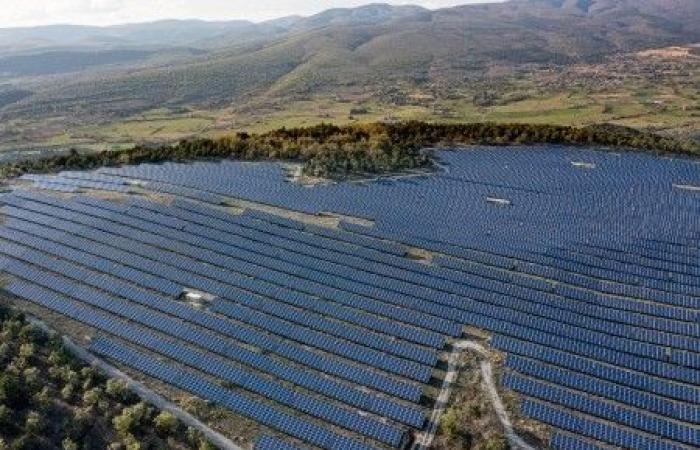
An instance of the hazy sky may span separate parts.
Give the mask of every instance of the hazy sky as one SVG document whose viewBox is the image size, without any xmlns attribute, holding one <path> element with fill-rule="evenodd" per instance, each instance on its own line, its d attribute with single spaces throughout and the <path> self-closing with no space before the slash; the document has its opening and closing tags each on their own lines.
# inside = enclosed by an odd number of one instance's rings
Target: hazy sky
<svg viewBox="0 0 700 450">
<path fill-rule="evenodd" d="M 142 22 L 163 19 L 176 19 L 197 18 L 211 20 L 244 19 L 258 21 L 290 15 L 308 15 L 327 9 L 337 7 L 351 7 L 371 3 L 373 0 L 0 0 L 0 27 L 30 26 L 62 23 L 100 25 L 134 22 Z M 431 8 L 437 8 L 470 3 L 485 3 L 499 0 L 388 0 L 384 3 L 399 4 L 416 4 Z"/>
</svg>

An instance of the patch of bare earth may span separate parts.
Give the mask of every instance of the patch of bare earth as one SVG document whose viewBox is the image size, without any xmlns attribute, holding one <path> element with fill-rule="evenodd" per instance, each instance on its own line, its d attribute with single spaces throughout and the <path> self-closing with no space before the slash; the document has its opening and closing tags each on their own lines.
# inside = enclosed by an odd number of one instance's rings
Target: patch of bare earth
<svg viewBox="0 0 700 450">
<path fill-rule="evenodd" d="M 694 46 L 674 46 L 665 48 L 645 50 L 637 53 L 637 56 L 644 58 L 660 58 L 665 59 L 688 58 L 694 56 Z"/>
</svg>

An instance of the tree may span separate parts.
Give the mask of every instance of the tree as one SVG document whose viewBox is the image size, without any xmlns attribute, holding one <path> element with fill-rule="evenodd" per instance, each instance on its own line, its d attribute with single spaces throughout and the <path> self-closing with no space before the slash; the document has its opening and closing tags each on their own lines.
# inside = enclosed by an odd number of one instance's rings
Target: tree
<svg viewBox="0 0 700 450">
<path fill-rule="evenodd" d="M 124 438 L 137 432 L 144 423 L 149 420 L 153 412 L 152 408 L 143 402 L 140 402 L 135 405 L 123 409 L 120 415 L 116 416 L 113 420 L 114 427 L 118 434 Z"/>
<path fill-rule="evenodd" d="M 163 411 L 158 414 L 154 420 L 154 423 L 157 431 L 163 435 L 166 436 L 174 435 L 176 433 L 179 426 L 179 423 L 176 417 L 171 413 L 167 411 Z"/>
<path fill-rule="evenodd" d="M 42 409 L 47 409 L 51 405 L 52 401 L 52 393 L 48 387 L 44 386 L 42 389 L 34 394 L 33 398 L 38 407 Z"/>
<path fill-rule="evenodd" d="M 11 360 L 12 356 L 12 349 L 9 343 L 5 342 L 4 342 L 0 344 L 0 365 L 4 365 Z"/>
<path fill-rule="evenodd" d="M 216 450 L 216 446 L 215 446 L 209 441 L 203 438 L 199 441 L 198 450 Z"/>
<path fill-rule="evenodd" d="M 24 380 L 26 384 L 30 387 L 32 391 L 35 391 L 41 384 L 39 368 L 35 367 L 31 367 L 24 370 L 23 375 Z"/>
<path fill-rule="evenodd" d="M 106 389 L 106 393 L 113 399 L 119 402 L 124 403 L 129 403 L 132 397 L 127 384 L 123 380 L 117 379 L 111 379 L 107 381 Z"/>
<path fill-rule="evenodd" d="M 90 407 L 94 407 L 100 402 L 102 394 L 102 390 L 99 388 L 93 388 L 84 392 L 82 400 L 84 405 Z"/>
<path fill-rule="evenodd" d="M 27 402 L 27 398 L 26 385 L 20 381 L 18 377 L 14 372 L 7 371 L 0 375 L 0 403 L 4 403 L 11 408 L 18 409 L 24 406 Z"/>
<path fill-rule="evenodd" d="M 30 434 L 36 434 L 40 432 L 42 428 L 44 423 L 43 418 L 38 412 L 34 411 L 30 411 L 27 415 L 25 422 L 25 431 Z"/>
<path fill-rule="evenodd" d="M 73 398 L 75 392 L 74 388 L 72 384 L 66 384 L 61 391 L 61 396 L 64 400 L 69 401 Z"/>
<path fill-rule="evenodd" d="M 12 424 L 13 415 L 14 415 L 13 411 L 4 404 L 0 404 L 0 429 L 5 429 L 9 428 Z"/>
<path fill-rule="evenodd" d="M 69 438 L 65 438 L 62 442 L 62 449 L 65 450 L 78 450 L 78 446 L 74 441 Z"/>
</svg>

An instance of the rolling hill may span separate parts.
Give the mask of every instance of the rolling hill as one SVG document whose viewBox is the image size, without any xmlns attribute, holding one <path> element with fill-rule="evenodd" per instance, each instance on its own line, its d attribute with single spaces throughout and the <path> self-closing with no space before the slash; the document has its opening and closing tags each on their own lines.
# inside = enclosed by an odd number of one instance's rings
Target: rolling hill
<svg viewBox="0 0 700 450">
<path fill-rule="evenodd" d="M 695 0 L 513 0 L 503 3 L 471 5 L 433 11 L 413 6 L 397 7 L 379 4 L 352 9 L 333 9 L 311 17 L 290 17 L 258 24 L 247 22 L 164 22 L 103 28 L 81 27 L 47 27 L 10 32 L 0 30 L 0 38 L 6 50 L 0 53 L 0 74 L 5 73 L 6 86 L 0 86 L 5 102 L 0 107 L 0 119 L 7 120 L 59 117 L 78 123 L 109 120 L 159 108 L 189 108 L 195 110 L 246 106 L 253 109 L 262 104 L 283 105 L 313 96 L 343 97 L 355 92 L 384 93 L 400 86 L 428 87 L 437 91 L 488 82 L 504 73 L 510 76 L 523 68 L 599 63 L 612 55 L 653 48 L 700 42 L 700 3 Z"/>
</svg>

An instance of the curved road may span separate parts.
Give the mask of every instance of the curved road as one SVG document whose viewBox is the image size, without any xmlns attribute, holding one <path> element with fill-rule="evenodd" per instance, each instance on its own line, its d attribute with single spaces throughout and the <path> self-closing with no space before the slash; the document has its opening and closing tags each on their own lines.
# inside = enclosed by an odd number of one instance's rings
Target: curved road
<svg viewBox="0 0 700 450">
<path fill-rule="evenodd" d="M 410 450 L 428 450 L 431 446 L 438 428 L 440 419 L 447 406 L 452 389 L 452 385 L 456 380 L 460 369 L 459 358 L 462 352 L 466 350 L 471 350 L 481 356 L 480 366 L 484 387 L 488 393 L 493 407 L 504 430 L 504 433 L 510 444 L 511 448 L 526 450 L 536 450 L 520 437 L 515 432 L 497 390 L 493 375 L 492 365 L 488 359 L 488 353 L 482 345 L 474 341 L 465 340 L 454 343 L 448 362 L 448 370 L 431 416 L 429 428 L 424 432 L 420 434 Z"/>
</svg>

